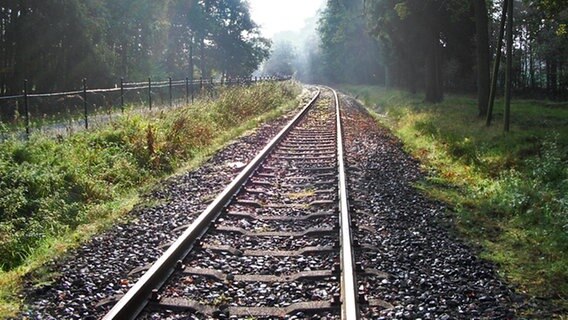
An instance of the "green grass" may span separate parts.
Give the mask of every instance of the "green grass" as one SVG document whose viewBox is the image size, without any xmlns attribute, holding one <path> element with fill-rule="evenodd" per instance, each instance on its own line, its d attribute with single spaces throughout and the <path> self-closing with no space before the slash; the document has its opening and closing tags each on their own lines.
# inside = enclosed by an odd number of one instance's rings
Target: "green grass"
<svg viewBox="0 0 568 320">
<path fill-rule="evenodd" d="M 18 296 L 24 277 L 33 278 L 35 282 L 49 281 L 49 274 L 44 274 L 42 267 L 47 261 L 61 256 L 69 249 L 120 221 L 127 221 L 130 209 L 141 200 L 139 195 L 155 185 L 159 180 L 176 173 L 196 166 L 229 141 L 269 119 L 275 118 L 297 105 L 298 87 L 290 83 L 267 83 L 248 87 L 223 89 L 215 100 L 203 100 L 186 107 L 149 113 L 127 112 L 108 125 L 95 130 L 80 132 L 64 139 L 51 139 L 35 134 L 27 141 L 12 139 L 0 144 L 0 316 L 13 316 L 21 306 Z"/>
<path fill-rule="evenodd" d="M 420 160 L 429 177 L 417 186 L 426 192 L 450 204 L 457 217 L 458 228 L 471 242 L 481 245 L 483 257 L 496 263 L 503 275 L 529 295 L 550 300 L 553 304 L 566 308 L 568 296 L 568 107 L 564 104 L 553 104 L 543 101 L 513 100 L 511 133 L 504 133 L 502 129 L 502 101 L 497 100 L 494 124 L 487 129 L 484 120 L 478 119 L 475 98 L 449 95 L 441 104 L 423 104 L 423 96 L 376 87 L 344 86 L 344 90 L 358 96 L 383 124 L 389 127 L 404 143 L 408 151 Z"/>
</svg>

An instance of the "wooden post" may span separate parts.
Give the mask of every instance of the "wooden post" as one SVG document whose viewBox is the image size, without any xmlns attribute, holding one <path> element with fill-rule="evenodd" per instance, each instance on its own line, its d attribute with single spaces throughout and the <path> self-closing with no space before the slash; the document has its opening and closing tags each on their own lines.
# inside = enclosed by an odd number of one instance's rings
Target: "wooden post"
<svg viewBox="0 0 568 320">
<path fill-rule="evenodd" d="M 189 104 L 189 79 L 190 78 L 186 77 L 185 81 L 186 93 L 185 91 L 186 95 L 186 104 Z"/>
<path fill-rule="evenodd" d="M 172 79 L 173 78 L 169 77 L 169 103 L 171 108 L 173 106 L 173 102 L 172 87 Z"/>
<path fill-rule="evenodd" d="M 151 111 L 152 107 L 152 90 L 151 83 L 151 79 L 149 76 L 148 81 L 148 94 L 149 108 Z"/>
<path fill-rule="evenodd" d="M 26 136 L 29 140 L 30 130 L 30 125 L 29 112 L 28 93 L 28 79 L 24 80 L 24 106 L 25 118 Z"/>
<path fill-rule="evenodd" d="M 191 94 L 191 101 L 193 104 L 194 100 L 194 71 L 193 52 L 193 48 L 194 38 L 192 34 L 189 50 L 189 70 L 190 82 L 191 88 L 190 86 Z"/>
<path fill-rule="evenodd" d="M 194 85 L 193 76 L 192 74 L 190 81 L 191 81 L 190 85 L 191 97 L 191 101 L 193 104 L 194 100 Z"/>
<path fill-rule="evenodd" d="M 124 113 L 124 80 L 122 77 L 120 80 L 120 89 L 121 107 L 121 112 Z"/>
<path fill-rule="evenodd" d="M 87 131 L 89 127 L 88 120 L 88 112 L 87 93 L 87 80 L 85 77 L 83 80 L 83 91 L 84 109 L 84 114 L 85 128 Z"/>
<path fill-rule="evenodd" d="M 512 92 L 512 78 L 513 42 L 513 25 L 514 19 L 513 10 L 514 0 L 509 0 L 508 5 L 507 42 L 507 58 L 505 88 L 505 97 L 504 120 L 504 131 L 509 133 L 510 129 L 510 108 Z"/>
</svg>

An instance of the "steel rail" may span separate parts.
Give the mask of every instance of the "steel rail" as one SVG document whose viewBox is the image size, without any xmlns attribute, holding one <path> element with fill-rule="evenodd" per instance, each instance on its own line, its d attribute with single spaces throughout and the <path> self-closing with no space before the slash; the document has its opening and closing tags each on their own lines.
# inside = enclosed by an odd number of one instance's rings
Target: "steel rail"
<svg viewBox="0 0 568 320">
<path fill-rule="evenodd" d="M 348 199 L 343 149 L 341 117 L 339 100 L 336 91 L 330 88 L 334 94 L 337 122 L 337 146 L 339 179 L 339 198 L 340 220 L 341 261 L 341 298 L 342 303 L 341 310 L 343 320 L 355 320 L 359 319 L 359 308 L 357 302 L 357 284 L 354 265 L 354 257 L 352 247 L 351 220 L 349 212 Z"/>
<path fill-rule="evenodd" d="M 152 266 L 140 279 L 117 303 L 104 317 L 103 320 L 120 319 L 135 319 L 140 312 L 145 308 L 152 294 L 152 290 L 160 288 L 174 272 L 178 261 L 182 260 L 188 254 L 196 240 L 203 234 L 214 219 L 229 202 L 251 175 L 255 172 L 262 162 L 291 129 L 301 120 L 320 95 L 321 91 L 319 89 L 312 99 L 270 142 L 216 198 Z"/>
</svg>

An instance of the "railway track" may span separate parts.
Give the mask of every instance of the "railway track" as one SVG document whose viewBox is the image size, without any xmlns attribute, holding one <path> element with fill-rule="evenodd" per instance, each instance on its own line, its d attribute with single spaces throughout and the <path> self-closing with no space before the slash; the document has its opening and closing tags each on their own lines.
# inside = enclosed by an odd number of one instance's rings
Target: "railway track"
<svg viewBox="0 0 568 320">
<path fill-rule="evenodd" d="M 191 225 L 178 229 L 181 234 L 165 253 L 115 305 L 103 319 L 146 319 L 206 317 L 221 318 L 276 318 L 359 319 L 359 303 L 368 306 L 374 304 L 358 294 L 357 275 L 365 272 L 355 265 L 344 163 L 341 118 L 339 100 L 335 91 L 323 87 L 302 110 L 242 171 Z"/>
</svg>

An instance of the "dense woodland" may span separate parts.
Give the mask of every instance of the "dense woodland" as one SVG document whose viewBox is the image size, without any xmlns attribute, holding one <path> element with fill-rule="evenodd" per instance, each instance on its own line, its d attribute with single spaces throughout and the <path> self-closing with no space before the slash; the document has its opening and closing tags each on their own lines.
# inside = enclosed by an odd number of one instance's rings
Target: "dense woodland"
<svg viewBox="0 0 568 320">
<path fill-rule="evenodd" d="M 90 86 L 109 85 L 121 77 L 132 81 L 139 81 L 151 76 L 158 78 L 171 76 L 175 78 L 248 75 L 257 69 L 270 53 L 270 42 L 260 36 L 258 27 L 251 19 L 247 2 L 243 0 L 112 0 L 65 1 L 47 0 L 6 0 L 0 6 L 0 95 L 20 93 L 24 78 L 29 80 L 34 91 L 58 91 L 78 88 L 83 77 L 88 77 Z M 484 115 L 489 94 L 492 68 L 497 56 L 504 0 L 329 0 L 317 22 L 318 40 L 308 39 L 302 44 L 276 41 L 272 57 L 265 65 L 263 71 L 272 74 L 296 74 L 300 79 L 311 82 L 374 84 L 407 88 L 412 92 L 424 90 L 429 101 L 441 101 L 445 91 L 462 92 L 478 92 L 480 100 L 480 114 Z M 568 94 L 568 5 L 565 0 L 511 0 L 514 9 L 512 56 L 510 60 L 503 45 L 502 68 L 495 77 L 499 90 L 505 87 L 507 61 L 511 62 L 510 83 L 515 94 L 537 98 L 566 99 Z"/>
<path fill-rule="evenodd" d="M 425 90 L 428 101 L 441 101 L 444 91 L 479 92 L 481 100 L 487 101 L 492 64 L 496 59 L 504 1 L 469 0 L 369 0 L 361 1 L 329 0 L 319 22 L 319 31 L 321 39 L 323 66 L 321 77 L 328 81 L 341 82 L 348 78 L 350 82 L 361 82 L 403 87 L 411 91 Z M 511 74 L 511 83 L 514 93 L 539 98 L 564 99 L 568 98 L 568 3 L 564 0 L 511 0 L 513 8 Z M 495 78 L 502 88 L 505 81 L 504 67 Z M 364 70 L 352 68 L 362 61 L 365 65 Z M 481 115 L 485 112 L 483 104 L 480 108 Z M 374 43 L 370 42 L 368 36 L 373 37 Z M 508 58 L 504 53 L 503 58 L 506 62 Z"/>
<path fill-rule="evenodd" d="M 82 78 L 88 77 L 90 86 L 108 86 L 122 77 L 130 81 L 140 81 L 150 76 L 161 78 L 171 76 L 175 78 L 248 75 L 256 69 L 269 53 L 270 42 L 260 36 L 258 27 L 251 19 L 247 2 L 242 0 L 68 0 L 3 0 L 0 5 L 0 95 L 20 93 L 24 79 L 29 79 L 31 88 L 36 91 L 58 91 L 74 89 L 80 86 Z"/>
</svg>

